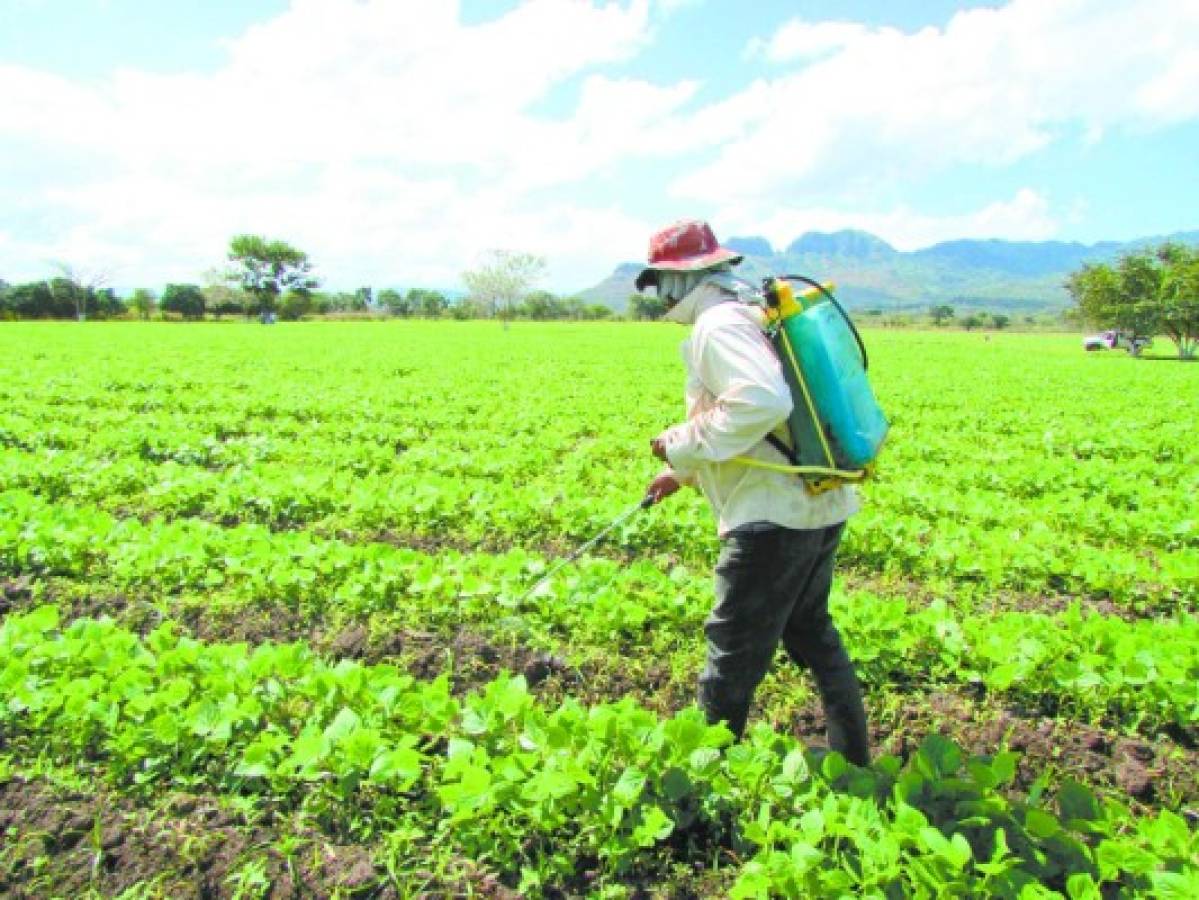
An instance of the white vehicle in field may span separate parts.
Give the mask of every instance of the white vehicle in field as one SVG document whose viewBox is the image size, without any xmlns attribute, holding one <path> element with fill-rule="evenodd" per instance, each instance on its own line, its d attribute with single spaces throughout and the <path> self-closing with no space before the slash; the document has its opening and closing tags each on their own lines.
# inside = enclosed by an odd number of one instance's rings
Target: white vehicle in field
<svg viewBox="0 0 1199 900">
<path fill-rule="evenodd" d="M 1124 349 L 1134 356 L 1139 356 L 1142 350 L 1153 342 L 1149 337 L 1137 337 L 1131 336 L 1119 330 L 1112 329 L 1096 334 L 1088 336 L 1083 339 L 1083 346 L 1086 352 L 1113 349 Z"/>
</svg>

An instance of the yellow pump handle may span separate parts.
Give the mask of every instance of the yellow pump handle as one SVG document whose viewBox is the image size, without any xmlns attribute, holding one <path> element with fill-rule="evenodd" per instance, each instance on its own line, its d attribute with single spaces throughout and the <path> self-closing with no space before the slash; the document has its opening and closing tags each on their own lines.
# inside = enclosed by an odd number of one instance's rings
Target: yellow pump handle
<svg viewBox="0 0 1199 900">
<path fill-rule="evenodd" d="M 824 296 L 818 288 L 808 287 L 796 295 L 790 282 L 783 279 L 774 279 L 770 286 L 770 292 L 778 302 L 766 306 L 767 319 L 772 322 L 782 322 L 802 312 Z M 835 283 L 825 281 L 822 286 L 830 293 L 835 290 Z"/>
</svg>

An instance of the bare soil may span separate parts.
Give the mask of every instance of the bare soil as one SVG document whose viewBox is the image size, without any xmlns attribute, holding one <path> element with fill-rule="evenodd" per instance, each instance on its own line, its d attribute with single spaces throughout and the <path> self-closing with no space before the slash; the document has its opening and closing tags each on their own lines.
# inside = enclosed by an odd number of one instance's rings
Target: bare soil
<svg viewBox="0 0 1199 900">
<path fill-rule="evenodd" d="M 516 900 L 516 873 L 497 874 L 470 860 L 454 856 L 437 871 L 428 871 L 427 848 L 414 847 L 396 862 L 405 868 L 399 890 L 388 875 L 381 843 L 340 843 L 309 827 L 287 828 L 291 821 L 266 814 L 251 822 L 210 795 L 177 794 L 148 806 L 99 786 L 95 794 L 58 787 L 45 779 L 14 777 L 0 783 L 0 835 L 7 836 L 0 853 L 0 896 L 18 898 L 95 895 L 116 896 L 133 888 L 146 889 L 150 897 L 206 899 L 235 896 L 239 886 L 254 887 L 246 896 L 275 898 L 342 897 L 346 898 L 469 897 Z M 627 872 L 622 881 L 630 897 L 648 900 L 652 897 L 696 898 L 724 894 L 728 875 L 710 871 L 708 863 L 717 852 L 731 862 L 718 834 L 701 834 L 694 829 L 675 834 L 668 853 L 653 871 Z M 576 876 L 546 891 L 549 898 L 586 895 L 598 877 L 598 861 L 581 860 Z M 533 855 L 540 849 L 532 839 L 526 851 Z"/>
<path fill-rule="evenodd" d="M 1119 604 L 1106 597 L 1053 592 L 1030 594 L 1001 589 L 987 589 L 985 597 L 974 600 L 971 608 L 981 612 L 1023 612 L 1047 615 L 1060 614 L 1076 603 L 1085 611 L 1130 622 L 1142 619 L 1159 617 L 1164 613 L 1173 613 L 1176 607 L 1162 608 L 1154 606 Z M 953 586 L 936 591 L 914 578 L 890 575 L 883 575 L 846 566 L 838 572 L 848 589 L 866 591 L 886 595 L 901 595 L 922 604 L 927 604 L 953 590 Z"/>
<path fill-rule="evenodd" d="M 11 610 L 23 607 L 31 601 L 33 581 L 28 575 L 15 578 L 0 579 L 0 616 L 5 615 Z"/>
<path fill-rule="evenodd" d="M 239 882 L 257 867 L 266 881 L 266 896 L 277 898 L 331 896 L 388 898 L 397 896 L 364 847 L 333 844 L 314 833 L 301 835 L 289 857 L 281 854 L 278 829 L 249 823 L 211 797 L 180 795 L 158 810 L 140 806 L 130 799 L 101 789 L 93 795 L 59 789 L 44 780 L 15 777 L 0 783 L 0 834 L 6 835 L 5 849 L 0 855 L 0 895 L 13 897 L 80 896 L 90 892 L 112 897 L 137 885 L 152 887 L 156 896 L 179 898 L 213 898 L 233 895 Z"/>
</svg>

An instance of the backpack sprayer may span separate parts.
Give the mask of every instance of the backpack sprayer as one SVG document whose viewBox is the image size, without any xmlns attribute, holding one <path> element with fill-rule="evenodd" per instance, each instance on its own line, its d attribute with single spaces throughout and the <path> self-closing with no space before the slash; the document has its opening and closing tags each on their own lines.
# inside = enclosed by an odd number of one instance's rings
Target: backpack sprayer
<svg viewBox="0 0 1199 900">
<path fill-rule="evenodd" d="M 743 456 L 735 460 L 743 465 L 798 474 L 811 494 L 818 494 L 848 482 L 858 482 L 870 476 L 890 426 L 877 403 L 867 377 L 868 360 L 864 344 L 850 318 L 832 292 L 832 284 L 824 285 L 803 276 L 786 275 L 764 279 L 761 292 L 767 320 L 766 334 L 778 356 L 792 397 L 793 409 L 787 421 L 790 447 L 772 433 L 764 438 L 788 460 L 786 466 Z M 800 282 L 809 286 L 797 295 L 790 282 Z"/>
</svg>

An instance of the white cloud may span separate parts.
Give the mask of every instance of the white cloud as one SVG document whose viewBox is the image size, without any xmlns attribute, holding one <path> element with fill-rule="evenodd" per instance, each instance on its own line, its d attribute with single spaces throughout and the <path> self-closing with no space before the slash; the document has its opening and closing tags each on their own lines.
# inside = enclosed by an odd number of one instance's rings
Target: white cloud
<svg viewBox="0 0 1199 900">
<path fill-rule="evenodd" d="M 768 40 L 757 38 L 751 40 L 746 49 L 746 56 L 763 56 L 770 62 L 781 63 L 813 59 L 843 48 L 868 36 L 871 32 L 867 26 L 854 22 L 839 21 L 809 22 L 802 19 L 793 19 L 785 24 Z"/>
<path fill-rule="evenodd" d="M 333 285 L 450 284 L 479 252 L 498 245 L 548 254 L 553 286 L 565 289 L 598 280 L 614 262 L 640 255 L 650 231 L 679 212 L 710 216 L 722 234 L 763 232 L 784 243 L 806 228 L 868 227 L 903 247 L 962 236 L 1050 237 L 1061 220 L 1033 188 L 948 218 L 880 198 L 898 194 L 881 189 L 960 166 L 1004 168 L 1068 135 L 1097 144 L 1121 129 L 1152 129 L 1199 117 L 1199 2 L 1190 0 L 1018 0 L 1004 7 L 959 13 L 946 27 L 909 33 L 853 23 L 793 20 L 751 46 L 771 63 L 766 75 L 739 89 L 678 78 L 657 83 L 631 76 L 626 64 L 668 36 L 661 23 L 687 0 L 529 0 L 496 20 L 464 26 L 456 2 L 295 0 L 286 12 L 227 42 L 227 63 L 210 75 L 163 75 L 126 67 L 101 80 L 75 81 L 24 66 L 0 65 L 0 162 L 20 161 L 29 183 L 0 183 L 0 273 L 9 279 L 41 276 L 45 259 L 118 267 L 117 281 L 131 284 L 190 279 L 220 260 L 231 234 L 248 230 L 290 240 L 309 252 Z M 615 179 L 607 196 L 596 188 L 630 161 L 666 162 L 674 176 L 662 198 L 673 210 L 654 222 L 629 214 L 627 189 Z M 580 202 L 580 187 L 602 199 Z"/>
<path fill-rule="evenodd" d="M 44 259 L 106 256 L 138 280 L 187 278 L 219 260 L 231 234 L 245 230 L 283 237 L 308 250 L 332 282 L 454 283 L 462 265 L 485 247 L 517 242 L 536 252 L 568 252 L 563 235 L 574 235 L 574 259 L 593 236 L 596 274 L 610 265 L 614 224 L 643 231 L 645 226 L 606 208 L 577 211 L 576 222 L 563 224 L 569 202 L 532 204 L 529 191 L 578 181 L 627 156 L 663 152 L 663 142 L 642 142 L 639 131 L 691 99 L 695 84 L 658 85 L 604 76 L 593 70 L 632 58 L 652 37 L 648 0 L 597 5 L 577 0 L 530 0 L 497 20 L 463 26 L 455 3 L 399 3 L 388 0 L 295 0 L 288 11 L 227 43 L 228 63 L 212 76 L 161 75 L 124 67 L 100 82 L 82 83 L 18 66 L 0 66 L 0 134 L 89 160 L 103 172 L 87 180 L 63 170 L 35 202 L 79 224 L 46 237 L 9 243 L 0 261 L 10 279 L 16 267 L 38 268 Z M 577 106 L 563 119 L 536 112 L 557 86 L 584 75 Z"/>
<path fill-rule="evenodd" d="M 1199 4 L 1192 0 L 1140 0 L 1133 2 L 1070 0 L 1018 0 L 998 9 L 978 9 L 957 13 L 944 29 L 928 28 L 909 34 L 890 28 L 871 29 L 852 23 L 791 21 L 758 45 L 772 60 L 802 62 L 720 103 L 721 115 L 736 124 L 710 164 L 682 173 L 672 185 L 675 196 L 691 199 L 777 198 L 798 202 L 815 191 L 827 196 L 847 187 L 868 195 L 870 186 L 923 175 L 957 165 L 1007 166 L 1045 147 L 1065 134 L 1097 135 L 1121 128 L 1152 128 L 1199 116 Z"/>
</svg>

